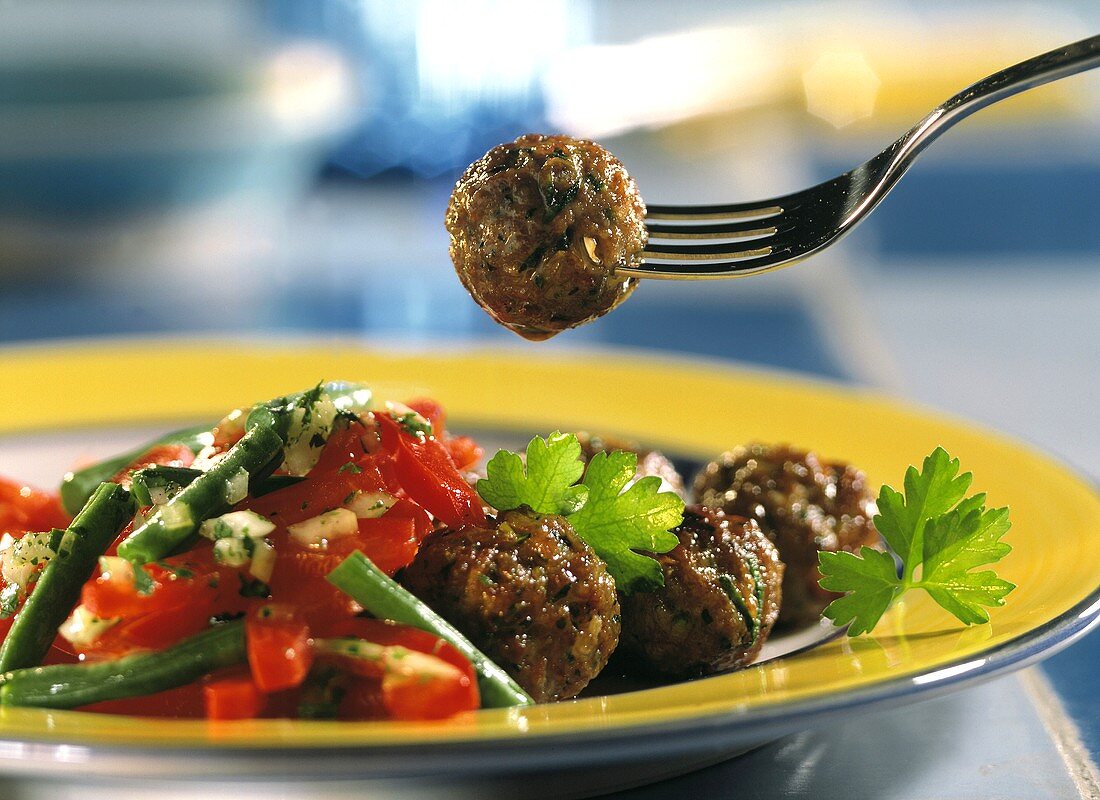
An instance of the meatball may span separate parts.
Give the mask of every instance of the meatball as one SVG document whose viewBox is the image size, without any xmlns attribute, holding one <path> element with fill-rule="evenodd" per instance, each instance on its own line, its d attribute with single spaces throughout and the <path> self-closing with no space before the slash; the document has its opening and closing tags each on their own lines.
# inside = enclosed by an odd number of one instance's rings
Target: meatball
<svg viewBox="0 0 1100 800">
<path fill-rule="evenodd" d="M 575 697 L 603 668 L 619 640 L 620 611 L 615 584 L 602 560 L 580 539 L 562 516 L 535 514 L 526 510 L 501 513 L 490 528 L 469 527 L 434 531 L 423 542 L 415 559 L 400 576 L 404 585 L 469 637 L 483 652 L 506 670 L 538 702 Z"/>
<path fill-rule="evenodd" d="M 639 457 L 636 474 L 637 478 L 656 476 L 664 482 L 663 490 L 672 491 L 681 496 L 686 496 L 683 478 L 670 460 L 658 451 L 643 448 L 635 442 L 616 438 L 591 434 L 580 430 L 576 435 L 581 445 L 584 458 L 587 463 L 596 452 L 609 452 L 619 450 L 633 452 Z"/>
<path fill-rule="evenodd" d="M 647 242 L 646 208 L 632 179 L 618 160 L 594 142 L 566 137 L 531 134 L 494 148 L 470 166 L 454 188 L 446 214 L 446 226 L 451 238 L 450 254 L 459 277 L 470 294 L 494 319 L 529 340 L 542 340 L 605 314 L 632 293 L 637 280 L 616 275 L 617 268 L 638 266 Z"/>
<path fill-rule="evenodd" d="M 705 466 L 693 482 L 696 502 L 754 519 L 775 544 L 786 567 L 780 625 L 803 625 L 817 620 L 825 606 L 838 595 L 819 587 L 818 551 L 857 551 L 862 545 L 876 546 L 880 540 L 872 522 L 877 507 L 863 472 L 847 464 L 821 461 L 816 454 L 780 445 L 754 444 L 732 450 Z"/>
<path fill-rule="evenodd" d="M 620 651 L 650 671 L 677 677 L 699 676 L 744 665 L 754 660 L 779 615 L 783 567 L 775 548 L 754 521 L 695 506 L 685 512 L 683 524 L 673 530 L 680 542 L 671 552 L 653 556 L 660 562 L 665 581 L 664 588 L 651 592 L 638 591 L 622 598 L 622 633 Z"/>
</svg>

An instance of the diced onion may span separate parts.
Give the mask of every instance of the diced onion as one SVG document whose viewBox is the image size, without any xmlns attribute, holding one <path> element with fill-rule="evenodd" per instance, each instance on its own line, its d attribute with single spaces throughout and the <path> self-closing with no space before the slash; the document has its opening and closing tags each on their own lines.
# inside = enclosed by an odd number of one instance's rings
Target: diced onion
<svg viewBox="0 0 1100 800">
<path fill-rule="evenodd" d="M 0 550 L 0 573 L 7 584 L 18 586 L 21 592 L 25 592 L 33 574 L 43 565 L 57 555 L 50 545 L 51 534 L 47 532 L 25 533 L 21 539 L 14 539 Z"/>
<path fill-rule="evenodd" d="M 230 505 L 234 505 L 244 499 L 248 495 L 249 473 L 242 467 L 230 478 L 226 482 L 226 502 Z"/>
<path fill-rule="evenodd" d="M 358 519 L 354 512 L 346 508 L 338 508 L 326 512 L 318 516 L 287 526 L 288 532 L 297 543 L 307 547 L 323 547 L 330 540 L 358 533 Z"/>
<path fill-rule="evenodd" d="M 310 405 L 308 409 L 298 408 L 294 410 L 289 426 L 284 459 L 284 465 L 290 475 L 301 476 L 306 474 L 317 464 L 338 412 L 335 404 L 327 394 L 322 394 L 318 400 Z"/>
<path fill-rule="evenodd" d="M 70 643 L 78 647 L 84 647 L 90 645 L 99 639 L 104 632 L 119 622 L 121 618 L 101 618 L 96 616 L 83 605 L 78 605 L 66 621 L 62 623 L 58 630 L 59 634 Z"/>
<path fill-rule="evenodd" d="M 265 583 L 269 583 L 273 573 L 277 554 L 275 548 L 266 540 L 256 540 L 249 571 L 252 576 Z"/>
<path fill-rule="evenodd" d="M 98 561 L 100 570 L 102 574 L 105 578 L 118 578 L 125 581 L 132 581 L 134 576 L 133 567 L 132 563 L 123 558 L 115 556 L 101 556 Z"/>
<path fill-rule="evenodd" d="M 353 512 L 358 519 L 368 519 L 381 517 L 397 502 L 397 498 L 383 492 L 357 492 L 352 500 L 344 504 L 344 507 Z"/>
<path fill-rule="evenodd" d="M 155 506 L 160 506 L 164 505 L 172 498 L 173 494 L 168 491 L 168 487 L 163 486 L 148 487 L 150 502 Z"/>
<path fill-rule="evenodd" d="M 236 568 L 248 564 L 252 556 L 252 541 L 248 539 L 227 537 L 219 539 L 214 543 L 213 551 L 215 562 L 222 565 Z"/>
<path fill-rule="evenodd" d="M 200 535 L 215 541 L 227 538 L 242 539 L 262 539 L 275 530 L 275 524 L 255 512 L 248 510 L 241 510 L 227 513 L 215 518 L 204 521 L 199 528 Z"/>
<path fill-rule="evenodd" d="M 358 388 L 334 400 L 334 404 L 337 410 L 343 411 L 355 408 L 362 410 L 368 409 L 372 403 L 372 391 L 368 388 Z"/>
</svg>

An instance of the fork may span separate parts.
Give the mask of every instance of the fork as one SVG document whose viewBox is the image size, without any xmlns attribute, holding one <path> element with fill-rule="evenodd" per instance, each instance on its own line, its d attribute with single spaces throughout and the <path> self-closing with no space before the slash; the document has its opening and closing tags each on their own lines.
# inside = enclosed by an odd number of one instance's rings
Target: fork
<svg viewBox="0 0 1100 800">
<path fill-rule="evenodd" d="M 1100 36 L 1093 36 L 1011 66 L 972 85 L 945 101 L 885 150 L 849 172 L 799 192 L 752 203 L 695 206 L 649 205 L 646 222 L 650 239 L 639 267 L 618 269 L 617 273 L 641 278 L 674 279 L 711 279 L 747 276 L 796 263 L 831 246 L 849 232 L 875 208 L 928 145 L 954 125 L 980 109 L 1028 89 L 1100 66 Z M 675 240 L 694 240 L 689 244 L 675 244 Z"/>
</svg>

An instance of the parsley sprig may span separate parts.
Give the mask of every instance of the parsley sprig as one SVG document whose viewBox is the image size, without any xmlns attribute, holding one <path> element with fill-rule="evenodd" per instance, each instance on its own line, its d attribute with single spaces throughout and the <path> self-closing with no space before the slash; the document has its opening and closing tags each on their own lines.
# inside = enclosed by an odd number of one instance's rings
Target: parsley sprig
<svg viewBox="0 0 1100 800">
<path fill-rule="evenodd" d="M 676 546 L 679 538 L 669 530 L 682 523 L 684 502 L 676 493 L 660 491 L 661 480 L 651 475 L 630 483 L 636 473 L 637 455 L 627 451 L 595 454 L 585 469 L 577 436 L 556 432 L 545 438 L 534 436 L 526 449 L 526 465 L 518 454 L 501 450 L 487 463 L 487 477 L 479 481 L 476 488 L 483 499 L 501 512 L 525 506 L 539 513 L 564 515 L 577 533 L 604 561 L 621 592 L 658 588 L 663 585 L 663 574 L 657 561 L 637 551 L 664 553 Z"/>
<path fill-rule="evenodd" d="M 940 447 L 924 459 L 921 472 L 911 465 L 904 476 L 904 494 L 884 485 L 877 500 L 879 512 L 874 521 L 890 552 L 863 547 L 858 555 L 846 552 L 819 552 L 822 589 L 847 593 L 834 601 L 822 612 L 838 626 L 848 624 L 851 637 L 872 631 L 890 605 L 908 589 L 924 589 L 937 603 L 967 625 L 988 622 L 986 607 L 1003 606 L 1005 597 L 1016 585 L 998 577 L 993 570 L 972 571 L 977 567 L 997 562 L 1012 550 L 1001 539 L 1010 527 L 1007 508 L 986 509 L 986 494 L 965 495 L 972 482 L 972 473 L 959 474 L 960 463 Z M 903 563 L 899 574 L 895 564 L 895 556 Z"/>
<path fill-rule="evenodd" d="M 586 503 L 589 490 L 586 485 L 574 485 L 581 477 L 585 469 L 580 443 L 575 435 L 555 432 L 545 439 L 537 436 L 531 439 L 526 449 L 526 466 L 519 454 L 504 450 L 498 451 L 486 466 L 487 478 L 478 481 L 477 490 L 486 502 L 501 511 L 511 510 L 526 505 L 537 513 L 566 515 L 576 512 Z"/>
</svg>

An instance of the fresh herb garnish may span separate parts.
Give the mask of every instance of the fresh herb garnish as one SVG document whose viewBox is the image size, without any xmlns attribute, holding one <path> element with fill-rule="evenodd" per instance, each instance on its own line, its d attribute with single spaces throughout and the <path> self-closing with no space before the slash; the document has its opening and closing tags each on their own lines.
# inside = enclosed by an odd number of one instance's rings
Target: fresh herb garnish
<svg viewBox="0 0 1100 800">
<path fill-rule="evenodd" d="M 575 485 L 585 471 L 580 444 L 575 435 L 555 432 L 544 438 L 537 436 L 531 439 L 526 450 L 526 466 L 519 454 L 501 449 L 486 465 L 487 478 L 477 481 L 477 491 L 486 502 L 501 511 L 511 510 L 524 505 L 538 513 L 549 514 L 572 514 L 583 506 L 588 496 L 589 488 L 585 485 Z"/>
<path fill-rule="evenodd" d="M 577 436 L 555 432 L 545 439 L 535 436 L 527 447 L 526 466 L 518 454 L 500 450 L 487 464 L 487 478 L 478 482 L 477 490 L 485 501 L 502 512 L 525 506 L 538 513 L 564 515 L 580 537 L 604 560 L 619 589 L 626 593 L 663 586 L 663 574 L 657 561 L 636 551 L 663 553 L 675 547 L 679 539 L 669 531 L 683 521 L 684 502 L 676 493 L 660 491 L 661 480 L 653 476 L 643 478 L 626 488 L 637 472 L 637 455 L 629 452 L 596 453 L 585 469 Z"/>
<path fill-rule="evenodd" d="M 1010 527 L 1007 508 L 986 509 L 984 493 L 964 497 L 972 482 L 972 473 L 959 474 L 959 462 L 940 447 L 925 458 L 920 472 L 910 465 L 904 477 L 904 494 L 883 485 L 878 498 L 879 513 L 873 521 L 891 552 L 883 552 L 863 546 L 859 555 L 845 552 L 819 552 L 822 588 L 847 594 L 833 601 L 822 613 L 837 625 L 849 624 L 848 632 L 852 637 L 872 630 L 890 605 L 905 591 L 915 588 L 925 589 L 934 601 L 967 625 L 987 622 L 989 617 L 985 607 L 1003 606 L 1005 596 L 1016 587 L 990 570 L 970 572 L 976 567 L 997 562 L 1010 552 L 1012 547 L 1000 540 Z M 903 564 L 900 577 L 895 565 L 895 554 Z"/>
<path fill-rule="evenodd" d="M 678 544 L 678 537 L 668 531 L 683 521 L 684 501 L 673 492 L 661 492 L 661 479 L 652 475 L 642 478 L 625 488 L 636 475 L 637 454 L 625 451 L 597 452 L 589 462 L 583 483 L 589 489 L 588 500 L 581 509 L 568 518 L 577 532 L 607 564 L 618 588 L 626 593 L 634 589 L 650 589 L 663 586 L 663 574 L 657 560 L 634 551 L 667 552 Z"/>
</svg>

